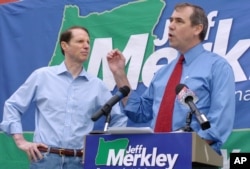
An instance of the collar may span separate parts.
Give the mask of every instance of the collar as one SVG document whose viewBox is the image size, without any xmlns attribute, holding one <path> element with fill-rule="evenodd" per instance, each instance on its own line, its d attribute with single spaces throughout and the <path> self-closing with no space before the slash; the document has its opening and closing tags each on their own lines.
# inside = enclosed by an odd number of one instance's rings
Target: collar
<svg viewBox="0 0 250 169">
<path fill-rule="evenodd" d="M 184 54 L 185 62 L 187 65 L 189 64 L 194 60 L 205 50 L 202 44 L 200 42 L 199 44 L 190 49 L 189 51 Z"/>
<path fill-rule="evenodd" d="M 69 73 L 66 67 L 65 62 L 63 62 L 59 65 L 58 66 L 57 73 L 58 75 L 66 73 Z M 87 79 L 88 81 L 90 79 L 90 75 L 88 74 L 84 68 L 83 66 L 82 69 L 82 70 L 78 76 L 79 77 L 83 77 Z"/>
</svg>

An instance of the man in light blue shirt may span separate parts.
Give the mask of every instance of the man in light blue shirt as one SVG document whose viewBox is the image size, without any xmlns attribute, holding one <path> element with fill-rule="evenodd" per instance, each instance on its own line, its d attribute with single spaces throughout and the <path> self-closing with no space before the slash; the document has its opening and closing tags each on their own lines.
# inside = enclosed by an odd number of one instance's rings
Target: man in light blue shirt
<svg viewBox="0 0 250 169">
<path fill-rule="evenodd" d="M 93 130 L 94 123 L 91 119 L 92 115 L 112 97 L 111 93 L 102 81 L 98 78 L 86 72 L 82 65 L 87 59 L 90 51 L 89 38 L 89 34 L 87 28 L 75 26 L 70 28 L 61 34 L 60 39 L 61 50 L 65 57 L 64 62 L 57 66 L 46 67 L 35 70 L 28 78 L 5 103 L 4 107 L 3 120 L 0 125 L 2 130 L 8 134 L 12 135 L 18 148 L 26 152 L 31 162 L 31 168 L 37 169 L 42 168 L 46 168 L 61 169 L 65 167 L 79 169 L 83 168 L 82 160 L 83 152 L 81 151 L 84 147 L 84 137 Z M 35 102 L 35 129 L 33 142 L 29 142 L 25 140 L 22 134 L 21 116 L 26 112 L 32 102 Z M 118 105 L 114 105 L 111 111 L 112 119 L 110 123 L 111 126 L 126 126 L 127 122 L 127 117 L 121 113 Z"/>
<path fill-rule="evenodd" d="M 194 115 L 191 124 L 191 128 L 202 138 L 216 151 L 220 154 L 220 149 L 223 144 L 231 133 L 233 127 L 235 112 L 235 87 L 234 74 L 232 69 L 228 62 L 222 57 L 214 53 L 208 51 L 203 48 L 202 43 L 206 35 L 208 24 L 207 18 L 203 9 L 198 6 L 186 3 L 176 5 L 170 18 L 169 33 L 169 45 L 179 51 L 179 55 L 183 54 L 185 59 L 183 64 L 183 68 L 180 83 L 184 84 L 192 90 L 198 98 L 196 105 L 199 110 L 205 115 L 210 123 L 211 127 L 206 130 L 202 130 L 200 125 Z M 130 92 L 129 96 L 123 99 L 124 111 L 131 120 L 135 122 L 147 122 L 151 120 L 151 127 L 154 129 L 160 106 L 166 86 L 179 57 L 177 59 L 162 67 L 154 76 L 149 86 L 140 97 L 135 91 Z M 125 57 L 117 48 L 107 54 L 108 63 L 118 87 L 126 85 L 130 87 L 125 71 Z M 186 119 L 187 115 L 190 111 L 189 107 L 184 105 L 175 98 L 172 122 L 172 131 L 178 130 L 186 125 Z"/>
</svg>

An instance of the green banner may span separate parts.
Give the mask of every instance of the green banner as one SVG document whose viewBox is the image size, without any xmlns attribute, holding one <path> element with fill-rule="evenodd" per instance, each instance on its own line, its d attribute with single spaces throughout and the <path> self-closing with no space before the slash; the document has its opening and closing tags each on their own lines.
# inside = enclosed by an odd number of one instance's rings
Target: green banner
<svg viewBox="0 0 250 169">
<path fill-rule="evenodd" d="M 0 133 L 0 169 L 28 169 L 29 162 L 26 153 L 17 148 L 17 147 L 12 137 L 10 136 L 8 136 L 2 133 Z M 31 141 L 32 141 L 33 133 L 25 133 L 24 136 L 26 140 Z"/>
<path fill-rule="evenodd" d="M 250 152 L 250 129 L 237 129 L 239 130 L 234 130 L 230 136 L 227 141 L 223 146 L 221 150 L 222 151 L 223 159 L 223 168 L 221 169 L 228 169 L 230 168 L 229 163 L 230 165 L 230 153 L 233 152 L 237 153 L 244 152 Z"/>
</svg>

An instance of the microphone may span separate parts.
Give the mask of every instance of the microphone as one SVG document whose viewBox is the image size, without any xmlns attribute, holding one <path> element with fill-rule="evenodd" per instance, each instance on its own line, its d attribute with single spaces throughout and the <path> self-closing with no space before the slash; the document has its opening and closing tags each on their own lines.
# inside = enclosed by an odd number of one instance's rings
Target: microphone
<svg viewBox="0 0 250 169">
<path fill-rule="evenodd" d="M 209 122 L 204 114 L 200 113 L 195 104 L 196 103 L 198 99 L 197 96 L 195 96 L 194 92 L 189 89 L 185 84 L 180 84 L 176 86 L 176 91 L 175 91 L 177 95 L 177 99 L 183 104 L 189 106 L 191 113 L 195 114 L 196 118 L 198 121 L 202 129 L 202 130 L 206 130 L 206 129 L 210 128 L 210 122 Z"/>
<path fill-rule="evenodd" d="M 123 86 L 123 87 L 119 89 L 111 99 L 102 107 L 90 118 L 94 121 L 95 121 L 99 119 L 102 115 L 106 115 L 107 116 L 110 112 L 113 106 L 114 105 L 129 94 L 130 90 L 131 89 L 127 86 Z"/>
</svg>

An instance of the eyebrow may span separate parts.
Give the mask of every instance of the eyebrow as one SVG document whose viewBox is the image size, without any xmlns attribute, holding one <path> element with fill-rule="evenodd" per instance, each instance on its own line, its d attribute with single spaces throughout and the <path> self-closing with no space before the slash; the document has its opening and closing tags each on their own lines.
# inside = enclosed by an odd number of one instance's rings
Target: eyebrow
<svg viewBox="0 0 250 169">
<path fill-rule="evenodd" d="M 169 17 L 169 20 L 185 20 L 183 18 L 179 17 Z"/>
</svg>

